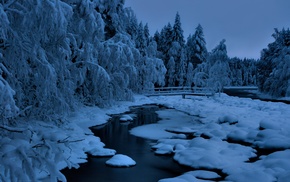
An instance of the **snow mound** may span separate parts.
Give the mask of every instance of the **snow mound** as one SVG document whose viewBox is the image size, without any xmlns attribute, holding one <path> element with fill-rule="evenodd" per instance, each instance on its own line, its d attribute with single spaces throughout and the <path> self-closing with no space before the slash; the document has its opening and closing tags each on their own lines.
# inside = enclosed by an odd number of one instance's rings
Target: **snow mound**
<svg viewBox="0 0 290 182">
<path fill-rule="evenodd" d="M 236 163 L 240 163 L 246 161 L 250 158 L 256 156 L 255 150 L 250 147 L 246 147 L 238 144 L 233 144 L 217 139 L 211 139 L 207 140 L 202 138 L 196 138 L 189 141 L 189 147 L 184 150 L 179 151 L 175 153 L 174 158 L 177 161 L 181 164 L 189 166 L 196 168 L 219 169 L 232 164 Z"/>
<path fill-rule="evenodd" d="M 102 157 L 114 156 L 116 153 L 117 152 L 113 149 L 103 148 L 95 148 L 87 152 L 93 156 Z"/>
<path fill-rule="evenodd" d="M 165 155 L 172 154 L 173 152 L 173 147 L 172 145 L 159 143 L 159 145 L 158 143 L 155 147 L 158 149 L 155 151 L 155 154 L 161 155 Z"/>
<path fill-rule="evenodd" d="M 222 116 L 218 118 L 218 123 L 221 124 L 225 123 L 232 124 L 237 124 L 238 123 L 238 119 L 234 116 L 230 115 L 224 115 L 226 116 Z"/>
<path fill-rule="evenodd" d="M 270 120 L 264 120 L 260 122 L 260 129 L 278 129 L 278 131 L 281 127 L 280 124 L 281 123 L 276 121 Z"/>
<path fill-rule="evenodd" d="M 205 171 L 192 171 L 184 174 L 183 175 L 172 178 L 168 178 L 157 181 L 160 182 L 204 182 L 209 180 L 207 180 L 197 179 L 199 178 L 208 179 L 212 179 L 220 177 L 219 175 L 213 172 Z"/>
<path fill-rule="evenodd" d="M 210 171 L 200 170 L 195 170 L 197 171 L 188 172 L 198 178 L 207 179 L 213 179 L 220 178 L 221 176 L 214 172 Z"/>
<path fill-rule="evenodd" d="M 106 162 L 107 165 L 114 167 L 130 167 L 136 165 L 136 162 L 131 158 L 125 155 L 121 154 L 116 154 L 118 155 L 115 155 L 107 161 Z"/>
<path fill-rule="evenodd" d="M 134 119 L 129 115 L 122 115 L 120 119 L 120 121 L 124 122 L 131 121 Z"/>
<path fill-rule="evenodd" d="M 259 131 L 255 140 L 256 140 L 254 144 L 261 148 L 278 149 L 289 149 L 290 147 L 290 137 L 276 130 L 270 129 L 264 129 L 266 130 Z"/>
</svg>

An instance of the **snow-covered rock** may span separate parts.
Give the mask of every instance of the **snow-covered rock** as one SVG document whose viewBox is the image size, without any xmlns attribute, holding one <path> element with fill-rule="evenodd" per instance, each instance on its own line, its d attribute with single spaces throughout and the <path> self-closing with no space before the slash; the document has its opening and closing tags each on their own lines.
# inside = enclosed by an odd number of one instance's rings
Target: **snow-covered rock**
<svg viewBox="0 0 290 182">
<path fill-rule="evenodd" d="M 134 119 L 129 115 L 122 115 L 120 119 L 121 123 L 122 122 L 132 121 Z"/>
<path fill-rule="evenodd" d="M 235 117 L 231 115 L 225 115 L 218 118 L 219 125 L 220 124 L 227 123 L 231 124 L 235 124 L 238 123 L 238 119 Z"/>
<path fill-rule="evenodd" d="M 172 145 L 159 143 L 159 144 L 156 145 L 158 146 L 154 146 L 158 149 L 155 151 L 155 154 L 161 155 L 165 155 L 172 154 L 173 152 L 173 147 Z"/>
<path fill-rule="evenodd" d="M 97 147 L 99 148 L 95 148 L 87 152 L 93 156 L 99 157 L 103 157 L 114 156 L 116 154 L 116 150 L 112 149 L 104 148 Z"/>
<path fill-rule="evenodd" d="M 121 154 L 117 154 L 113 156 L 113 157 L 106 161 L 106 164 L 113 167 L 130 167 L 136 165 L 136 162 L 131 158 L 125 155 Z"/>
</svg>

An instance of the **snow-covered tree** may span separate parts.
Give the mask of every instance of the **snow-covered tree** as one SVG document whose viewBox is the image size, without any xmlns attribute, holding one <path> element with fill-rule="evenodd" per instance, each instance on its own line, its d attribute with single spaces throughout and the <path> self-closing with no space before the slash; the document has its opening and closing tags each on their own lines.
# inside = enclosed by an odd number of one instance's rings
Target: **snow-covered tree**
<svg viewBox="0 0 290 182">
<path fill-rule="evenodd" d="M 193 66 L 191 62 L 189 62 L 187 67 L 186 78 L 186 84 L 184 85 L 188 86 L 192 86 L 194 75 L 193 69 L 194 71 Z"/>
<path fill-rule="evenodd" d="M 175 72 L 175 62 L 173 57 L 171 57 L 167 65 L 167 73 L 168 87 L 172 87 L 175 86 L 176 73 Z"/>
<path fill-rule="evenodd" d="M 181 54 L 180 59 L 178 63 L 176 64 L 178 65 L 177 68 L 177 76 L 178 86 L 183 86 L 185 85 L 186 73 L 186 59 L 185 54 L 183 49 L 181 52 Z"/>
<path fill-rule="evenodd" d="M 147 22 L 144 27 L 144 31 L 145 45 L 148 46 L 150 41 L 150 34 L 148 24 Z"/>
<path fill-rule="evenodd" d="M 147 46 L 146 39 L 144 32 L 144 27 L 142 22 L 140 22 L 138 28 L 137 35 L 135 43 L 136 43 L 136 48 L 139 49 L 140 53 L 144 56 L 145 56 L 145 50 Z"/>
<path fill-rule="evenodd" d="M 175 20 L 172 31 L 172 42 L 177 42 L 179 43 L 181 47 L 183 47 L 185 43 L 183 34 L 183 30 L 181 26 L 181 22 L 179 13 L 177 11 L 175 18 Z"/>
<path fill-rule="evenodd" d="M 138 29 L 138 21 L 136 16 L 134 12 L 131 8 L 130 9 L 129 7 L 124 9 L 126 18 L 124 19 L 128 21 L 127 22 L 126 32 L 131 36 L 132 40 L 136 41 L 135 40 L 137 35 Z"/>
<path fill-rule="evenodd" d="M 258 79 L 258 84 L 261 91 L 266 92 L 274 96 L 278 97 L 285 96 L 289 96 L 289 59 L 290 51 L 289 53 L 290 41 L 290 29 L 283 29 L 280 31 L 277 29 L 275 29 L 275 33 L 273 34 L 274 42 L 269 44 L 267 49 L 262 50 L 261 58 L 257 65 Z"/>
<path fill-rule="evenodd" d="M 206 61 L 208 53 L 207 51 L 205 37 L 204 39 L 203 29 L 201 25 L 199 24 L 197 27 L 194 35 L 188 37 L 186 45 L 186 49 L 187 53 L 188 61 L 192 63 L 195 69 L 197 66 L 197 65 L 202 63 Z"/>
<path fill-rule="evenodd" d="M 123 1 L 125 0 L 93 0 L 92 3 L 97 4 L 96 8 L 97 12 L 101 13 L 103 21 L 105 22 L 105 28 L 104 26 L 105 34 L 105 38 L 106 40 L 111 38 L 117 33 L 122 33 L 126 30 L 126 26 L 128 26 L 126 16 L 126 12 L 125 12 L 123 7 L 125 2 Z"/>
<path fill-rule="evenodd" d="M 227 50 L 226 49 L 225 40 L 222 40 L 218 46 L 213 49 L 210 55 L 209 62 L 209 63 L 211 66 L 209 70 L 209 83 L 214 90 L 220 92 L 221 92 L 223 87 L 230 84 L 230 77 L 229 79 L 230 70 L 228 62 Z"/>
<path fill-rule="evenodd" d="M 159 50 L 162 54 L 162 57 L 161 57 L 165 62 L 165 66 L 170 58 L 170 57 L 168 53 L 172 45 L 173 40 L 172 37 L 172 27 L 170 23 L 169 23 L 165 26 L 164 26 L 160 33 L 160 38 L 158 42 L 158 52 Z"/>
</svg>

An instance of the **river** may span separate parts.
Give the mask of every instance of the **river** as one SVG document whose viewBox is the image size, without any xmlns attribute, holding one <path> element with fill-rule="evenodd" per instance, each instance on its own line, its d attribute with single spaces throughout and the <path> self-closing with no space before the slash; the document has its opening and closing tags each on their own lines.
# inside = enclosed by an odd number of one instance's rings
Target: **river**
<svg viewBox="0 0 290 182">
<path fill-rule="evenodd" d="M 190 168 L 177 164 L 172 158 L 172 156 L 161 156 L 155 155 L 151 148 L 151 144 L 155 142 L 155 141 L 134 136 L 129 133 L 129 130 L 134 127 L 146 124 L 156 123 L 159 119 L 155 111 L 166 109 L 165 107 L 154 105 L 143 105 L 145 106 L 132 107 L 130 111 L 123 114 L 131 114 L 135 115 L 133 122 L 129 123 L 123 123 L 119 121 L 121 115 L 113 115 L 109 122 L 104 125 L 91 128 L 92 132 L 101 139 L 101 141 L 105 143 L 107 148 L 115 149 L 120 154 L 124 154 L 129 156 L 137 162 L 136 166 L 129 168 L 115 168 L 106 166 L 105 162 L 110 158 L 98 158 L 89 156 L 87 163 L 81 164 L 79 169 L 66 169 L 61 172 L 66 176 L 68 182 L 78 182 L 82 181 L 87 182 L 123 182 L 121 181 L 132 182 L 155 182 L 160 179 L 178 176 L 190 170 Z"/>
</svg>

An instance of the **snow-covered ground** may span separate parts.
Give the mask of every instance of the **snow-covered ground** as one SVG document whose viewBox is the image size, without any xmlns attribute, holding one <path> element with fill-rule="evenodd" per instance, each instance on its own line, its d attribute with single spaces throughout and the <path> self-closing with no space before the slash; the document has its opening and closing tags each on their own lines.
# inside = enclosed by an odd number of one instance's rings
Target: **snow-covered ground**
<svg viewBox="0 0 290 182">
<path fill-rule="evenodd" d="M 119 152 L 112 149 L 106 149 L 105 144 L 101 142 L 99 138 L 94 136 L 88 127 L 103 124 L 109 119 L 109 114 L 116 114 L 128 111 L 130 106 L 140 105 L 153 103 L 166 105 L 179 111 L 170 110 L 158 111 L 158 116 L 163 119 L 157 123 L 137 127 L 131 130 L 132 134 L 146 138 L 159 139 L 154 147 L 157 154 L 163 154 L 174 153 L 173 158 L 180 163 L 200 170 L 188 173 L 173 179 L 163 179 L 162 182 L 171 181 L 190 181 L 194 179 L 212 180 L 220 174 L 213 173 L 211 169 L 218 169 L 227 174 L 226 181 L 287 181 L 290 176 L 290 106 L 282 103 L 273 103 L 243 98 L 231 97 L 221 93 L 221 96 L 210 97 L 188 96 L 185 100 L 180 96 L 170 96 L 148 97 L 136 95 L 134 102 L 116 102 L 112 108 L 101 109 L 96 107 L 84 107 L 79 109 L 66 120 L 68 121 L 58 126 L 52 123 L 36 122 L 31 121 L 29 129 L 20 133 L 16 133 L 10 138 L 1 138 L 1 155 L 13 156 L 1 160 L 0 170 L 9 169 L 8 173 L 19 175 L 23 179 L 27 179 L 21 174 L 33 172 L 36 177 L 44 179 L 48 172 L 52 173 L 54 178 L 65 182 L 64 177 L 57 171 L 65 167 L 77 167 L 79 163 L 86 162 L 87 153 L 99 156 L 112 156 Z M 250 158 L 256 157 L 258 148 L 265 149 L 274 149 L 275 153 L 249 161 Z M 48 157 L 43 163 L 32 163 L 26 158 L 36 154 L 35 152 Z M 18 160 L 22 160 L 30 170 L 21 169 L 21 173 L 17 172 L 23 164 L 14 164 Z M 52 170 L 53 164 L 58 164 L 58 170 Z M 192 139 L 185 139 L 188 134 L 196 137 Z M 247 147 L 238 143 L 248 143 Z M 52 147 L 59 152 L 52 151 Z M 28 123 L 23 123 L 23 127 Z M 18 152 L 14 155 L 13 151 Z"/>
<path fill-rule="evenodd" d="M 162 111 L 158 112 L 159 116 L 162 120 L 156 124 L 140 126 L 132 130 L 132 134 L 148 138 L 152 138 L 152 134 L 149 132 L 151 127 L 156 130 L 160 129 L 162 131 L 156 131 L 160 136 L 153 135 L 155 139 L 159 138 L 158 144 L 153 146 L 158 154 L 173 152 L 175 160 L 184 165 L 190 166 L 197 169 L 220 169 L 224 173 L 228 174 L 225 180 L 236 181 L 285 181 L 290 175 L 290 143 L 290 106 L 282 103 L 275 103 L 243 98 L 231 97 L 223 94 L 219 97 L 217 96 L 212 98 L 200 97 L 191 97 L 187 99 L 183 99 L 179 96 L 163 97 L 152 97 L 151 99 L 156 103 L 163 104 L 193 116 L 191 121 L 188 116 L 175 118 L 175 114 L 169 111 Z M 190 140 L 172 138 L 172 136 L 163 134 L 164 130 L 171 131 L 175 131 L 187 133 L 191 132 L 197 137 Z M 257 150 L 265 149 L 277 151 L 266 156 L 260 156 L 254 161 L 250 161 L 250 158 L 257 157 Z M 166 179 L 161 181 L 190 181 L 196 177 L 185 178 L 188 174 L 172 179 Z M 240 145 L 246 142 L 248 146 Z"/>
<path fill-rule="evenodd" d="M 185 100 L 180 96 L 165 96 L 153 97 L 135 96 L 135 102 L 119 102 L 113 107 L 109 109 L 90 108 L 86 108 L 74 116 L 71 120 L 85 130 L 89 126 L 105 123 L 108 118 L 108 114 L 115 114 L 124 112 L 128 110 L 129 106 L 153 103 L 166 105 L 167 107 L 176 109 L 178 112 L 172 110 L 158 111 L 157 113 L 162 120 L 157 123 L 137 127 L 131 130 L 132 134 L 145 138 L 158 139 L 157 145 L 153 146 L 158 154 L 163 154 L 174 153 L 173 158 L 181 164 L 193 167 L 200 170 L 182 175 L 173 179 L 165 179 L 161 181 L 190 181 L 194 179 L 210 180 L 215 179 L 219 175 L 210 171 L 217 169 L 228 175 L 225 180 L 232 181 L 287 181 L 290 174 L 290 131 L 290 106 L 286 104 L 260 101 L 246 98 L 230 97 L 222 93 L 221 96 L 210 97 L 188 96 Z M 262 149 L 270 149 L 276 151 L 266 156 L 259 156 L 254 160 L 249 160 L 257 156 L 257 150 Z M 184 137 L 190 133 L 196 137 L 187 141 Z M 248 146 L 240 145 L 245 142 Z M 202 173 L 202 177 L 198 176 Z"/>
</svg>

